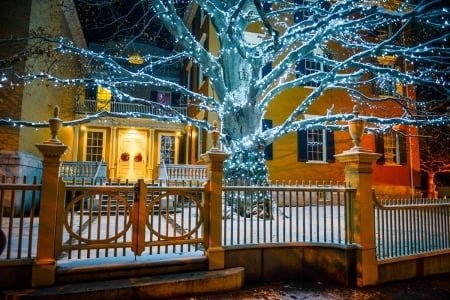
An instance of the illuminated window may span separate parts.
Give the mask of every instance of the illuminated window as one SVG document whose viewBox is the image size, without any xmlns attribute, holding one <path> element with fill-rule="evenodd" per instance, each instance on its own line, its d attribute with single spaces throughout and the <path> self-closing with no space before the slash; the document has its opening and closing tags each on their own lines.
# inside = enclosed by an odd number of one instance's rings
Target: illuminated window
<svg viewBox="0 0 450 300">
<path fill-rule="evenodd" d="M 386 78 L 382 76 L 378 78 L 373 82 L 372 87 L 373 94 L 377 96 L 391 96 L 402 95 L 403 93 L 403 88 L 402 84 L 398 81 L 395 81 L 388 77 Z M 394 68 L 394 66 L 388 65 L 384 65 L 380 64 L 381 67 L 386 68 Z M 398 66 L 396 69 L 399 70 Z"/>
<path fill-rule="evenodd" d="M 163 162 L 167 164 L 173 164 L 178 163 L 177 157 L 176 155 L 178 148 L 176 137 L 175 135 L 161 134 L 159 138 L 160 153 L 159 162 Z"/>
<path fill-rule="evenodd" d="M 86 95 L 86 99 L 91 100 L 97 100 L 97 111 L 110 111 L 111 109 L 111 104 L 112 94 L 110 89 L 103 87 L 99 85 L 92 85 L 88 87 L 87 86 Z"/>
<path fill-rule="evenodd" d="M 104 157 L 105 141 L 105 130 L 87 130 L 85 138 L 85 161 L 101 161 Z"/>
<path fill-rule="evenodd" d="M 402 165 L 406 164 L 406 139 L 404 135 L 392 131 L 385 134 L 376 136 L 376 152 L 382 154 L 380 158 L 377 162 L 377 164 L 392 165 Z"/>
</svg>

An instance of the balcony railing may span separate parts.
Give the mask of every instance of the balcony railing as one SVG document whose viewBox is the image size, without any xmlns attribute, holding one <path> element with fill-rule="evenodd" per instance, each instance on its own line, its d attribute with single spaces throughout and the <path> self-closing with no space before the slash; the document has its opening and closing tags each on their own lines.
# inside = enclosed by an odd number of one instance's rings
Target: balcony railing
<svg viewBox="0 0 450 300">
<path fill-rule="evenodd" d="M 149 102 L 144 104 L 142 103 L 118 102 L 114 101 L 105 102 L 90 99 L 86 99 L 82 101 L 76 101 L 74 108 L 76 113 L 88 114 L 100 112 L 104 110 L 121 113 L 130 112 L 145 113 L 157 115 L 174 116 L 178 113 L 180 114 L 187 115 L 187 107 L 174 107 L 176 106 L 165 107 L 161 106 L 161 104 L 153 102 Z"/>
</svg>

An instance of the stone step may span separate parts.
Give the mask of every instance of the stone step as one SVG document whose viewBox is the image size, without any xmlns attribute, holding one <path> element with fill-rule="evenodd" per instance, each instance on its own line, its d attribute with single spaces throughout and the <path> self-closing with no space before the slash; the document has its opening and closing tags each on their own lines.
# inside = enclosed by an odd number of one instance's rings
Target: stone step
<svg viewBox="0 0 450 300">
<path fill-rule="evenodd" d="M 71 299 L 78 300 L 83 299 L 98 300 L 125 299 L 158 299 L 180 297 L 187 297 L 208 294 L 221 293 L 236 290 L 242 288 L 244 284 L 244 268 L 239 267 L 220 270 L 210 271 L 201 271 L 159 275 L 134 278 L 109 280 L 105 281 L 96 281 L 85 283 L 79 283 L 59 285 L 50 287 L 18 290 L 8 290 L 1 293 L 1 299 Z"/>
</svg>

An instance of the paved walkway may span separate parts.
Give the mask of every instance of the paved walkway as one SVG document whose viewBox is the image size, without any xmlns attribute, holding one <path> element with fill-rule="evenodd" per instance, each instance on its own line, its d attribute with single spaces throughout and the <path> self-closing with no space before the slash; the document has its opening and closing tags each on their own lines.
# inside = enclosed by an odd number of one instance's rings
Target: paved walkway
<svg viewBox="0 0 450 300">
<path fill-rule="evenodd" d="M 238 291 L 217 295 L 208 295 L 196 297 L 184 298 L 177 298 L 180 300 L 221 300 L 230 299 L 253 300 L 266 299 L 264 300 L 303 299 L 312 299 L 316 300 L 325 299 L 350 300 L 446 300 L 450 299 L 450 274 L 442 275 L 385 284 L 376 287 L 360 288 L 344 288 L 338 285 L 330 283 L 314 282 L 280 282 L 264 284 L 256 284 L 248 285 L 244 288 Z"/>
</svg>

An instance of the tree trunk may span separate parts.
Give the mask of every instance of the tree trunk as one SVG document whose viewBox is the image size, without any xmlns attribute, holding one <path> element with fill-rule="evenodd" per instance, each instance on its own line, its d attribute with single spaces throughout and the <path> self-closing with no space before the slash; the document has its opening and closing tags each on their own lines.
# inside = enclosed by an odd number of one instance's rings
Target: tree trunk
<svg viewBox="0 0 450 300">
<path fill-rule="evenodd" d="M 268 172 L 264 157 L 264 150 L 263 149 L 251 150 L 247 149 L 232 153 L 230 157 L 224 162 L 224 177 L 228 185 L 249 186 L 264 186 L 268 185 Z M 263 192 L 256 190 L 254 191 L 241 191 L 237 193 L 228 194 L 225 200 L 228 207 L 233 208 L 232 213 L 238 213 L 239 215 L 248 217 L 256 215 L 260 218 L 269 219 L 272 217 L 273 205 L 271 198 L 270 192 Z"/>
<path fill-rule="evenodd" d="M 261 133 L 261 113 L 254 107 L 249 105 L 239 108 L 225 116 L 223 120 L 223 127 L 222 131 L 224 135 L 225 144 L 230 152 L 230 155 L 224 163 L 224 180 L 230 185 L 259 186 L 263 186 L 268 184 L 268 170 L 264 156 L 265 141 L 258 135 Z M 239 192 L 239 196 L 235 194 L 227 196 L 226 200 L 229 207 L 233 207 L 233 213 L 237 213 L 242 216 L 246 216 L 257 215 L 261 218 L 267 219 L 271 217 L 272 206 L 270 194 L 259 191 L 252 192 Z"/>
<path fill-rule="evenodd" d="M 229 158 L 225 161 L 224 168 L 224 176 L 225 180 L 233 182 L 239 182 L 240 185 L 266 185 L 268 180 L 268 171 L 264 157 L 264 150 L 263 149 L 242 149 L 232 153 Z"/>
<path fill-rule="evenodd" d="M 431 199 L 435 199 L 437 198 L 437 194 L 436 187 L 434 181 L 435 177 L 435 173 L 433 172 L 429 172 L 428 175 L 428 179 L 427 194 L 427 198 Z"/>
<path fill-rule="evenodd" d="M 229 158 L 225 161 L 224 168 L 224 178 L 227 180 L 241 180 L 255 184 L 267 181 L 268 177 L 268 171 L 264 157 L 264 153 L 265 143 L 259 135 L 261 132 L 261 112 L 254 106 L 248 104 L 243 107 L 239 107 L 226 114 L 223 119 L 223 131 L 226 146 L 231 153 Z"/>
</svg>

